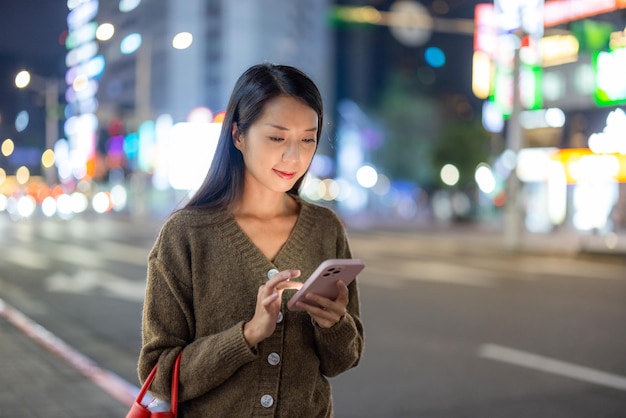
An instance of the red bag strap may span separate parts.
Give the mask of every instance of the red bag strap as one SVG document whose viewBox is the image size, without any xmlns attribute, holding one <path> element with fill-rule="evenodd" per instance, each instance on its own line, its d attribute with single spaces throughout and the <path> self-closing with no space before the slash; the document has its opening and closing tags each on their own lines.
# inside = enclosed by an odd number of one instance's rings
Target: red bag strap
<svg viewBox="0 0 626 418">
<path fill-rule="evenodd" d="M 181 356 L 182 356 L 182 351 L 180 351 L 176 359 L 173 370 L 172 374 L 171 389 L 171 400 L 170 398 L 171 409 L 174 417 L 178 416 L 177 415 L 178 405 L 178 390 L 179 372 Z M 156 376 L 158 363 L 153 367 L 153 368 L 140 389 L 136 399 L 136 403 L 140 404 Z"/>
<path fill-rule="evenodd" d="M 179 373 L 180 363 L 182 355 L 182 351 L 181 350 L 177 356 L 174 366 L 174 369 L 172 374 L 171 393 L 171 408 L 174 418 L 178 417 L 177 416 L 178 404 L 178 393 Z"/>
</svg>

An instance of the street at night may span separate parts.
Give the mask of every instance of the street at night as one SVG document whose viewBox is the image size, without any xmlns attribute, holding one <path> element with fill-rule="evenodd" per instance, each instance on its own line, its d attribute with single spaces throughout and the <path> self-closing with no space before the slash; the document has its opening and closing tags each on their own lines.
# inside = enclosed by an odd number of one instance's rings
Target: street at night
<svg viewBox="0 0 626 418">
<path fill-rule="evenodd" d="M 577 255 L 565 252 L 566 244 L 553 243 L 550 251 L 509 253 L 502 249 L 498 233 L 450 229 L 441 232 L 416 230 L 367 232 L 354 230 L 350 233 L 354 255 L 366 260 L 366 268 L 359 277 L 367 345 L 359 367 L 333 380 L 337 417 L 591 417 L 621 417 L 626 407 L 626 329 L 626 264 L 620 256 Z M 16 222 L 0 217 L 0 298 L 105 370 L 110 371 L 132 385 L 138 385 L 135 371 L 140 342 L 141 313 L 147 253 L 160 226 L 161 219 L 143 220 L 117 216 L 84 216 L 69 221 L 34 219 Z M 12 417 L 21 399 L 3 401 L 1 416 Z"/>
<path fill-rule="evenodd" d="M 371 418 L 626 418 L 626 18 L 626 0 L 244 0 L 77 0 L 57 1 L 19 0 L 0 5 L 0 418 L 118 418 L 126 415 L 136 399 L 153 409 L 180 409 L 178 416 L 237 418 L 245 416 Z M 285 311 L 297 269 L 308 276 L 323 259 L 362 258 L 366 267 L 358 276 L 359 300 L 340 286 L 338 297 L 306 296 L 320 304 L 297 313 Z M 144 398 L 140 381 L 158 365 L 159 373 Z M 179 385 L 172 385 L 174 354 L 181 353 Z M 171 402 L 166 389 L 181 387 L 180 402 Z M 160 245 L 148 267 L 148 255 L 156 241 Z"/>
</svg>

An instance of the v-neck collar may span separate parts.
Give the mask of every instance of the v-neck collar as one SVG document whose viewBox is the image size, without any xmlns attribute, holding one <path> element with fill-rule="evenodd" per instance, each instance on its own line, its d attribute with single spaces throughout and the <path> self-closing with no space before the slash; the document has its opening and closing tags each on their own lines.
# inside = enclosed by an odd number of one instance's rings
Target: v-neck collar
<svg viewBox="0 0 626 418">
<path fill-rule="evenodd" d="M 229 213 L 222 226 L 222 231 L 229 242 L 242 257 L 257 264 L 276 266 L 287 266 L 294 263 L 293 255 L 300 254 L 304 249 L 308 232 L 313 225 L 313 216 L 311 212 L 309 204 L 298 197 L 295 198 L 299 206 L 298 216 L 293 228 L 287 239 L 278 252 L 275 258 L 271 260 L 266 256 L 237 222 L 232 213 Z"/>
</svg>

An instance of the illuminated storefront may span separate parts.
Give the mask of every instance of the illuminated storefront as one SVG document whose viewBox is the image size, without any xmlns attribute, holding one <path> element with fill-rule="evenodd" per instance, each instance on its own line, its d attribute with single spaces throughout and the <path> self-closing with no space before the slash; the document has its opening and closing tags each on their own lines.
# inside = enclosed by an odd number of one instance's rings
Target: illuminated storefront
<svg viewBox="0 0 626 418">
<path fill-rule="evenodd" d="M 608 232 L 626 227 L 626 138 L 623 134 L 626 130 L 626 77 L 626 23 L 616 11 L 626 8 L 626 0 L 545 0 L 542 17 L 546 35 L 538 39 L 538 50 L 527 50 L 533 43 L 522 38 L 520 50 L 520 76 L 519 95 L 523 116 L 531 115 L 532 111 L 562 115 L 562 122 L 557 126 L 528 126 L 524 120 L 519 121 L 522 140 L 516 173 L 524 185 L 522 195 L 526 229 L 535 232 L 547 232 L 558 226 L 572 227 L 578 230 Z M 503 122 L 510 118 L 513 96 L 512 69 L 502 63 L 502 50 L 507 51 L 508 38 L 502 35 L 496 4 L 477 5 L 473 83 L 475 95 L 492 104 L 490 110 L 498 109 Z M 537 2 L 520 0 L 517 8 L 523 11 Z M 537 51 L 540 57 L 538 68 L 531 65 Z"/>
</svg>

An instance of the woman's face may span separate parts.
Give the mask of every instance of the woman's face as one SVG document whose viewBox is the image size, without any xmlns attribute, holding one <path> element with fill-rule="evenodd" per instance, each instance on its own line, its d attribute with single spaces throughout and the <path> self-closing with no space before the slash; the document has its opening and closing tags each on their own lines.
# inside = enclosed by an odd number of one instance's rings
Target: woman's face
<svg viewBox="0 0 626 418">
<path fill-rule="evenodd" d="M 233 124 L 232 131 L 234 144 L 242 153 L 246 169 L 245 181 L 247 187 L 255 185 L 277 192 L 285 192 L 291 189 L 297 180 L 304 175 L 310 164 L 316 150 L 318 119 L 317 113 L 304 102 L 289 96 L 282 95 L 267 102 L 260 117 L 252 124 L 246 133 L 239 132 L 237 126 Z"/>
</svg>

